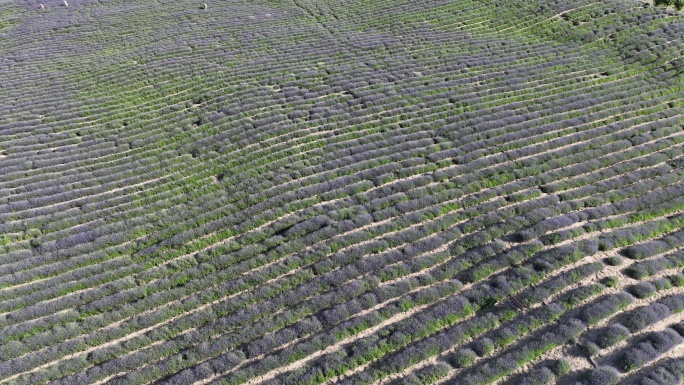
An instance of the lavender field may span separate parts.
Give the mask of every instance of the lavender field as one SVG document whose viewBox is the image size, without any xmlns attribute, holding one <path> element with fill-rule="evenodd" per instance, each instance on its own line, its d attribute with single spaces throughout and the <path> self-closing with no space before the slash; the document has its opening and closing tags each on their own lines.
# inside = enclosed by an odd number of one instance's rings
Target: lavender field
<svg viewBox="0 0 684 385">
<path fill-rule="evenodd" d="M 684 383 L 684 14 L 632 0 L 214 0 L 198 1 L 54 0 L 0 0 L 0 384 L 493 384 L 674 385 Z"/>
</svg>

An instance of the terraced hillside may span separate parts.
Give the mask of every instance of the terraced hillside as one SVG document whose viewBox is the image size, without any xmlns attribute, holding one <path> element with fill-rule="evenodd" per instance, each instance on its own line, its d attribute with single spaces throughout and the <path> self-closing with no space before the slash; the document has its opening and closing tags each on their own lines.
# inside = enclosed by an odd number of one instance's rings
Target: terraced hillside
<svg viewBox="0 0 684 385">
<path fill-rule="evenodd" d="M 684 16 L 630 0 L 216 0 L 196 1 L 42 0 L 0 1 L 0 384 L 506 384 L 680 384 L 684 375 Z"/>
</svg>

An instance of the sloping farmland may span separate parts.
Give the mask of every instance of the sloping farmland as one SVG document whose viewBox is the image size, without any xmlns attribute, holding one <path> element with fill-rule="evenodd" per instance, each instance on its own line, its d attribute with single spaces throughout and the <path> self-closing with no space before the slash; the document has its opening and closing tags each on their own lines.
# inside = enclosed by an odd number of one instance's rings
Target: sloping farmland
<svg viewBox="0 0 684 385">
<path fill-rule="evenodd" d="M 684 378 L 684 19 L 677 11 L 630 0 L 211 0 L 202 1 L 50 0 L 0 0 L 0 384 L 480 384 L 680 384 Z"/>
</svg>

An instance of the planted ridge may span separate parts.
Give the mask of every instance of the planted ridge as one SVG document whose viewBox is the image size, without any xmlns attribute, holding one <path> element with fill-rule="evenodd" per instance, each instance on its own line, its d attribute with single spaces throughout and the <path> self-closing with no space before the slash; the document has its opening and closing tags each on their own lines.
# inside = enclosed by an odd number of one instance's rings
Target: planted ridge
<svg viewBox="0 0 684 385">
<path fill-rule="evenodd" d="M 189 3 L 72 0 L 0 3 L 0 384 L 391 384 L 648 383 L 659 378 L 682 378 L 684 288 L 684 146 L 682 61 L 684 30 L 680 13 L 631 1 L 401 0 L 352 2 L 302 0 Z"/>
</svg>

